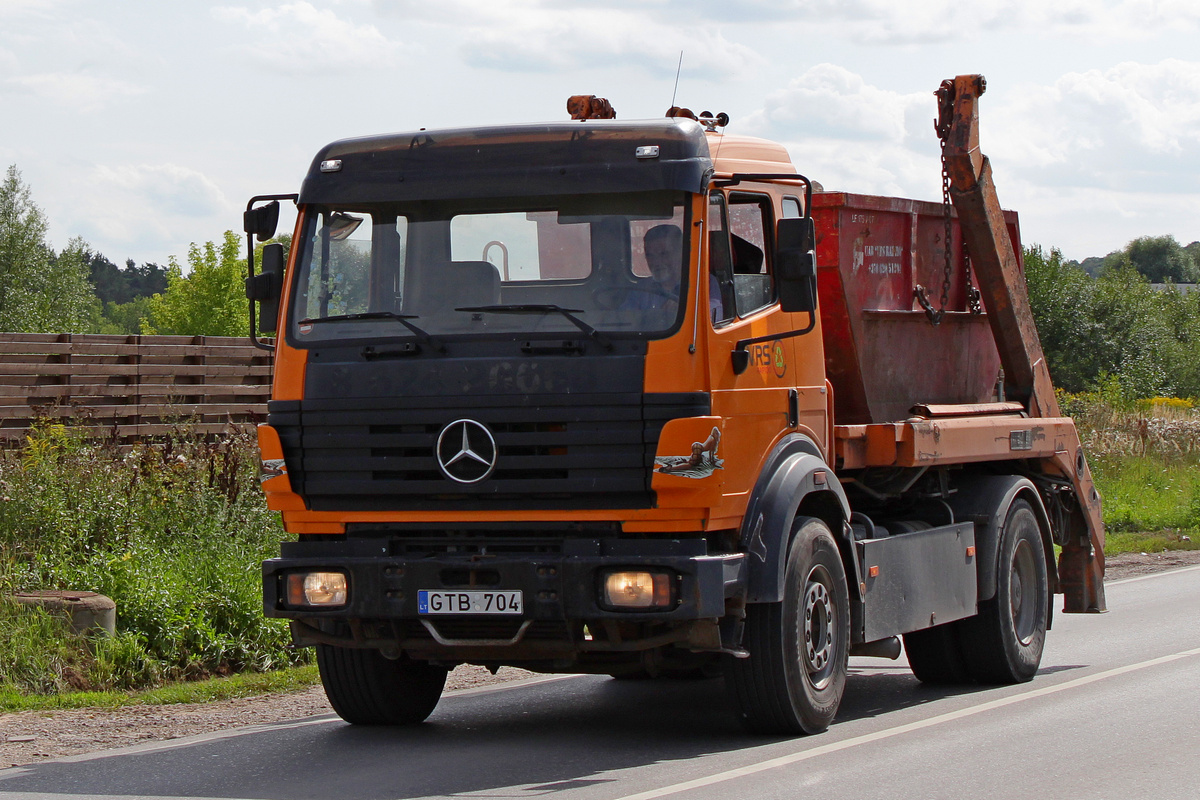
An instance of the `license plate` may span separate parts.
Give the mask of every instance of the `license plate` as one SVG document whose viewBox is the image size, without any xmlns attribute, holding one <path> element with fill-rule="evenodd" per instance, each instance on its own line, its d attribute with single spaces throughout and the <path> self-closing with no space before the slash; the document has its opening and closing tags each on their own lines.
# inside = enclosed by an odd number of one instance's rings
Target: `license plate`
<svg viewBox="0 0 1200 800">
<path fill-rule="evenodd" d="M 452 614 L 488 614 L 519 615 L 523 614 L 523 593 L 519 590 L 468 590 L 462 591 L 418 590 L 418 614 L 423 615 Z"/>
</svg>

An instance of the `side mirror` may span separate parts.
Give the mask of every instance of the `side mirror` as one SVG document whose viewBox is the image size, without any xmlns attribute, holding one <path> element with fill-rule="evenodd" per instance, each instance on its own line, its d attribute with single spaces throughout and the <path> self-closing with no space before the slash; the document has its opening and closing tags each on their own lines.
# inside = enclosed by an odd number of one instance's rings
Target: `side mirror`
<svg viewBox="0 0 1200 800">
<path fill-rule="evenodd" d="M 812 217 L 780 219 L 777 225 L 776 277 L 782 310 L 786 312 L 814 312 L 816 307 L 816 281 L 815 226 Z"/>
<path fill-rule="evenodd" d="M 282 292 L 285 263 L 283 245 L 279 243 L 272 243 L 264 246 L 262 256 L 262 272 L 246 279 L 245 283 L 247 299 L 259 303 L 258 328 L 259 333 L 274 333 L 278 327 L 279 305 Z"/>
<path fill-rule="evenodd" d="M 277 228 L 280 209 L 279 201 L 272 201 L 265 205 L 249 209 L 244 212 L 244 233 L 256 235 L 259 241 L 265 241 L 273 237 Z"/>
</svg>

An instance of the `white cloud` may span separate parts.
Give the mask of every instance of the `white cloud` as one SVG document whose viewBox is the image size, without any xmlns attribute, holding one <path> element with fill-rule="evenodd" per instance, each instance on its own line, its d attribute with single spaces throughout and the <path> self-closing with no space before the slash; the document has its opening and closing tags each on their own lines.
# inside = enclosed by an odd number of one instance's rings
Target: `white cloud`
<svg viewBox="0 0 1200 800">
<path fill-rule="evenodd" d="M 992 159 L 1001 205 L 1020 210 L 1025 241 L 1061 247 L 1070 258 L 1104 254 L 1138 236 L 1172 232 L 1185 242 L 1200 236 L 1200 90 L 1200 63 L 1167 59 L 1157 64 L 1123 63 L 1109 69 L 1066 74 L 1050 85 L 1017 87 L 1000 97 L 986 93 L 980 100 L 980 147 Z M 903 94 L 886 90 L 841 67 L 822 63 L 801 74 L 783 90 L 767 97 L 762 109 L 750 115 L 739 130 L 784 142 L 798 169 L 832 190 L 940 200 L 939 148 L 930 123 L 936 113 L 932 93 Z"/>
<path fill-rule="evenodd" d="M 719 30 L 712 28 L 683 28 L 656 23 L 635 12 L 581 10 L 568 12 L 539 14 L 501 26 L 476 26 L 467 31 L 462 49 L 465 61 L 472 65 L 513 71 L 566 70 L 605 66 L 632 65 L 662 75 L 674 74 L 681 49 L 704 56 L 685 61 L 685 72 L 690 62 L 696 72 L 708 76 L 743 72 L 764 62 L 753 49 L 727 39 Z"/>
<path fill-rule="evenodd" d="M 72 205 L 74 217 L 63 226 L 94 242 L 105 242 L 105 247 L 118 248 L 122 252 L 171 252 L 179 249 L 179 243 L 196 240 L 199 231 L 224 229 L 236 215 L 236 210 L 213 180 L 202 173 L 187 167 L 169 164 L 99 165 L 83 173 L 71 188 L 76 200 Z M 110 257 L 120 257 L 115 251 Z"/>
<path fill-rule="evenodd" d="M 1121 248 L 1137 237 L 1151 235 L 1173 235 L 1184 244 L 1200 238 L 1200 193 L 1185 195 L 1164 195 L 1151 191 L 1121 191 L 1104 189 L 1058 188 L 1052 185 L 1009 180 L 999 189 L 1002 205 L 1020 210 L 1023 244 L 1036 243 L 1061 249 L 1068 258 L 1079 260 L 1092 256 L 1101 256 Z"/>
<path fill-rule="evenodd" d="M 1039 173 L 1041 180 L 1067 186 L 1107 187 L 1133 192 L 1152 182 L 1165 191 L 1198 191 L 1196 176 L 1200 171 L 1200 63 L 1170 59 L 1154 64 L 1122 63 L 1110 69 L 1068 73 L 1049 86 L 1028 88 L 1010 94 L 1008 101 L 992 110 L 980 110 L 990 120 L 981 136 L 984 150 L 1022 170 Z"/>
<path fill-rule="evenodd" d="M 435 4 L 419 0 L 375 0 L 374 7 L 381 13 L 431 21 L 486 21 L 507 29 L 507 19 L 589 12 L 618 13 L 628 10 L 664 26 L 700 28 L 710 23 L 735 25 L 801 23 L 807 33 L 819 29 L 843 39 L 866 44 L 907 44 L 977 40 L 1001 30 L 1017 30 L 1118 40 L 1158 35 L 1165 29 L 1192 31 L 1200 27 L 1200 7 L 1192 0 L 1058 0 L 1052 4 L 1041 0 L 980 0 L 966 4 L 958 0 L 925 0 L 900 4 L 892 0 L 510 0 L 446 0 Z"/>
<path fill-rule="evenodd" d="M 217 185 L 205 175 L 191 168 L 169 164 L 123 166 L 119 167 L 97 166 L 91 178 L 103 197 L 113 190 L 140 197 L 149 206 L 174 215 L 201 217 L 230 210 L 231 205 Z"/>
<path fill-rule="evenodd" d="M 308 2 L 298 2 L 253 12 L 243 7 L 216 7 L 212 15 L 219 21 L 244 24 L 248 29 L 267 33 L 247 55 L 272 69 L 295 74 L 311 74 L 330 71 L 388 67 L 394 65 L 399 46 L 385 37 L 374 25 L 358 24 L 341 19 L 332 10 L 316 8 Z"/>
<path fill-rule="evenodd" d="M 901 94 L 872 85 L 859 75 L 832 64 L 818 64 L 790 82 L 786 88 L 767 97 L 763 108 L 753 113 L 731 132 L 744 132 L 779 141 L 787 147 L 798 170 L 822 184 L 828 190 L 930 199 L 938 198 L 940 170 L 935 139 L 930 122 L 935 112 L 932 93 Z"/>
<path fill-rule="evenodd" d="M 4 76 L 10 74 L 17 72 L 18 61 L 16 55 L 10 50 L 0 47 L 0 76 Z"/>
<path fill-rule="evenodd" d="M 436 26 L 452 33 L 464 61 L 469 65 L 497 70 L 525 72 L 632 66 L 660 75 L 674 74 L 681 49 L 698 56 L 684 62 L 684 71 L 706 76 L 745 72 L 766 62 L 754 48 L 735 42 L 700 13 L 664 14 L 656 7 L 670 4 L 620 2 L 564 2 L 557 0 L 512 0 L 502 3 L 491 0 L 443 0 L 439 3 L 376 0 L 374 7 L 387 17 Z"/>
<path fill-rule="evenodd" d="M 752 114 L 745 124 L 757 134 L 775 138 L 791 138 L 799 135 L 856 140 L 881 140 L 901 143 L 910 137 L 918 118 L 932 118 L 936 110 L 932 94 L 927 92 L 902 94 L 870 85 L 861 76 L 834 64 L 823 63 L 815 66 L 790 82 L 785 89 L 767 96 L 763 109 Z M 927 129 L 927 121 L 920 124 Z"/>
<path fill-rule="evenodd" d="M 63 0 L 5 0 L 0 6 L 0 21 L 7 23 L 28 19 L 37 19 L 46 18 L 56 9 L 64 5 Z"/>
<path fill-rule="evenodd" d="M 1061 0 L 1049 3 L 1044 0 L 984 0 L 968 3 L 957 0 L 929 0 L 919 3 L 897 3 L 892 0 L 794 0 L 788 8 L 811 23 L 835 26 L 849 39 L 868 44 L 905 44 L 978 40 L 1004 30 L 1038 34 L 1081 37 L 1096 41 L 1120 41 L 1160 35 L 1166 29 L 1193 31 L 1200 27 L 1200 7 L 1192 0 Z"/>
<path fill-rule="evenodd" d="M 5 80 L 3 85 L 13 90 L 27 93 L 82 112 L 93 111 L 102 107 L 115 98 L 135 96 L 144 92 L 143 88 L 134 84 L 106 76 L 80 71 L 44 73 L 14 77 Z"/>
</svg>

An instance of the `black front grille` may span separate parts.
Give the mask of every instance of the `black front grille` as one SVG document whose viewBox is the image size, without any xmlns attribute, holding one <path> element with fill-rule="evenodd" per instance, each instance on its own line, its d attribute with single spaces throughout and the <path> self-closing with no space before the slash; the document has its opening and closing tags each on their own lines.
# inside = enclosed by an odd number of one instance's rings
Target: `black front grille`
<svg viewBox="0 0 1200 800">
<path fill-rule="evenodd" d="M 468 406 L 447 403 L 444 397 L 408 397 L 392 399 L 325 398 L 270 404 L 269 423 L 280 431 L 292 485 L 314 510 L 552 509 L 652 507 L 654 500 L 650 487 L 653 459 L 661 428 L 668 419 L 709 414 L 708 395 L 697 393 L 669 394 L 610 393 L 520 397 L 509 395 L 478 398 Z M 496 445 L 495 467 L 488 477 L 476 483 L 459 483 L 443 475 L 435 454 L 438 437 L 448 424 L 464 419 L 474 420 L 489 429 Z"/>
</svg>

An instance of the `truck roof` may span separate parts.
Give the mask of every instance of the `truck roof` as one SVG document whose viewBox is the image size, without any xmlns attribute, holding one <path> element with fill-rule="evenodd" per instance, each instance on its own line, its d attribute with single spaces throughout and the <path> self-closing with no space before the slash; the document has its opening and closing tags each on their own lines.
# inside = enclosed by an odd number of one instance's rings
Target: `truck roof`
<svg viewBox="0 0 1200 800">
<path fill-rule="evenodd" d="M 313 161 L 300 193 L 300 203 L 343 204 L 431 200 L 665 190 L 703 192 L 714 168 L 704 128 L 693 120 L 675 118 L 644 121 L 595 120 L 421 131 L 339 140 L 322 148 Z M 740 154 L 754 148 L 744 143 L 733 149 Z"/>
<path fill-rule="evenodd" d="M 749 136 L 729 135 L 710 130 L 706 134 L 717 175 L 728 175 L 736 173 L 794 173 L 796 170 L 785 147 L 777 142 Z"/>
</svg>

